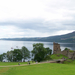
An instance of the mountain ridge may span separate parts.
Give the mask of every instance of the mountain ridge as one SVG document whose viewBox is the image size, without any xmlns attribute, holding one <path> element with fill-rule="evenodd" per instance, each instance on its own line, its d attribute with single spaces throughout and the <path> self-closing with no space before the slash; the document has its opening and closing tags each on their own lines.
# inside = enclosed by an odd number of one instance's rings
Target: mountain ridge
<svg viewBox="0 0 75 75">
<path fill-rule="evenodd" d="M 20 41 L 38 41 L 51 42 L 68 42 L 75 43 L 75 30 L 74 32 L 62 35 L 53 36 L 45 37 L 38 37 L 34 38 L 36 37 L 32 38 L 4 38 L 0 39 L 1 40 L 7 40 Z"/>
</svg>

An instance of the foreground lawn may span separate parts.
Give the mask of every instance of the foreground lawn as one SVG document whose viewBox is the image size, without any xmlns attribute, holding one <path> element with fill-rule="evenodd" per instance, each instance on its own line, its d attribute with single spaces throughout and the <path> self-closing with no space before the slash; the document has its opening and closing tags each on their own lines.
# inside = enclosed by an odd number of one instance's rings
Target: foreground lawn
<svg viewBox="0 0 75 75">
<path fill-rule="evenodd" d="M 70 64 L 72 65 L 68 64 L 70 65 L 67 64 L 63 64 L 51 63 L 50 63 L 46 63 L 42 64 L 38 64 L 30 65 L 22 66 L 12 67 L 8 67 L 0 68 L 0 75 L 75 75 L 75 65 Z M 2 73 L 1 70 L 4 69 L 4 70 Z"/>
</svg>

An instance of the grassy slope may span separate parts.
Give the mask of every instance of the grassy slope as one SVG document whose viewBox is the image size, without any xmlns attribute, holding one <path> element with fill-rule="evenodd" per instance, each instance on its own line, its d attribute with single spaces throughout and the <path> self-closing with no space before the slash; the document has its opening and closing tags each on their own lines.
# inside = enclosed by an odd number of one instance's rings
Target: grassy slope
<svg viewBox="0 0 75 75">
<path fill-rule="evenodd" d="M 3 68 L 0 67 L 0 75 L 75 75 L 75 61 L 71 61 L 69 58 L 68 60 L 63 63 L 67 63 L 65 64 L 51 63 L 38 64 L 32 65 L 19 66 L 15 67 L 16 66 L 12 67 L 1 67 Z M 0 62 L 0 66 L 15 65 L 19 64 L 18 63 L 19 62 L 6 62 L 8 63 L 4 62 Z M 58 55 L 51 55 L 51 58 L 54 59 L 61 59 L 63 57 L 68 58 L 60 54 Z M 23 63 L 19 63 L 22 65 L 23 64 L 27 64 L 27 62 L 21 62 Z M 69 62 L 70 61 L 72 62 Z"/>
<path fill-rule="evenodd" d="M 63 57 L 66 58 L 66 61 L 64 61 L 64 64 L 75 64 L 75 60 L 73 61 L 67 57 L 61 54 L 53 54 L 49 57 L 51 57 L 51 59 L 62 59 Z"/>
<path fill-rule="evenodd" d="M 0 75 L 75 75 L 75 65 L 62 64 L 48 63 L 46 63 L 44 64 L 29 65 L 25 66 L 14 67 L 10 67 L 9 70 L 4 73 L 0 73 Z"/>
<path fill-rule="evenodd" d="M 53 59 L 62 59 L 64 57 L 65 58 L 69 58 L 61 54 L 52 54 L 50 57 Z"/>
</svg>

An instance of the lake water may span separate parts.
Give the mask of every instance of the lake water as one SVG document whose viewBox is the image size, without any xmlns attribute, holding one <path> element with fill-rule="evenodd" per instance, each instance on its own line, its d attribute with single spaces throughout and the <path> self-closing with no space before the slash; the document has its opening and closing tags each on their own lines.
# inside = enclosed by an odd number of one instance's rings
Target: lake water
<svg viewBox="0 0 75 75">
<path fill-rule="evenodd" d="M 8 51 L 18 48 L 21 49 L 22 45 L 23 46 L 27 47 L 29 51 L 33 50 L 33 44 L 36 43 L 43 43 L 44 45 L 44 47 L 48 47 L 53 50 L 53 42 L 46 42 L 32 41 L 10 41 L 0 40 L 0 54 L 5 53 Z M 75 50 L 75 43 L 59 43 L 62 51 L 63 50 L 66 48 L 66 47 L 72 50 Z M 11 49 L 12 46 L 13 49 Z"/>
</svg>

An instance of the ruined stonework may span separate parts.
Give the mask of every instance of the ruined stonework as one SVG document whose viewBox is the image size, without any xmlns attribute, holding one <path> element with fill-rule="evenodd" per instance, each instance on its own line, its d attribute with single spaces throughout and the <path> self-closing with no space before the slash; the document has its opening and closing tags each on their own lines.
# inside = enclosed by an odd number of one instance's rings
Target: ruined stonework
<svg viewBox="0 0 75 75">
<path fill-rule="evenodd" d="M 57 43 L 53 43 L 53 54 L 61 54 L 67 56 L 69 58 L 74 60 L 75 58 L 75 51 L 71 52 L 69 51 L 71 50 L 65 50 L 61 51 L 60 46 L 61 45 Z"/>
<path fill-rule="evenodd" d="M 60 48 L 60 44 L 56 43 L 53 43 L 53 54 L 60 54 L 61 50 Z"/>
</svg>

